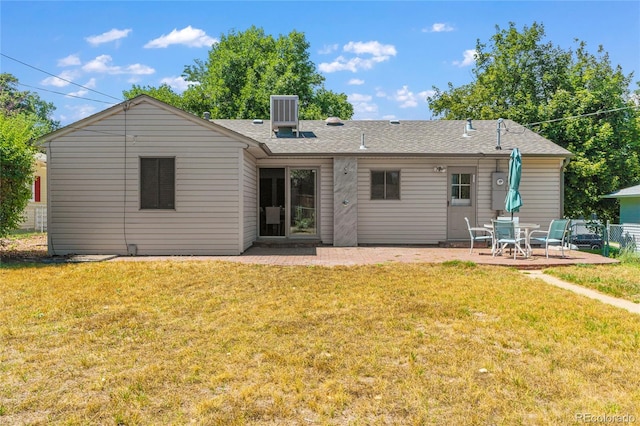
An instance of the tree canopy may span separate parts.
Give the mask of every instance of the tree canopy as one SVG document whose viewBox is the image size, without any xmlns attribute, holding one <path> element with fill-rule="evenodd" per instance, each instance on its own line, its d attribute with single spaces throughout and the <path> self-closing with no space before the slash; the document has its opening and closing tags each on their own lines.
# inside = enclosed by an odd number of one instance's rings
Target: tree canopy
<svg viewBox="0 0 640 426">
<path fill-rule="evenodd" d="M 10 116 L 3 113 L 0 116 L 0 237 L 4 237 L 10 231 L 19 227 L 22 220 L 24 210 L 31 196 L 31 185 L 33 177 L 34 155 L 36 151 L 34 147 L 30 142 L 36 135 L 36 120 L 33 115 L 17 114 Z"/>
<path fill-rule="evenodd" d="M 498 27 L 489 45 L 476 41 L 476 62 L 473 70 L 474 82 L 455 88 L 450 82 L 446 91 L 434 88 L 435 94 L 428 99 L 431 110 L 446 119 L 489 119 L 508 118 L 524 125 L 572 152 L 574 156 L 567 167 L 565 175 L 565 215 L 572 217 L 588 217 L 595 213 L 601 218 L 614 220 L 619 215 L 614 201 L 600 197 L 614 191 L 640 182 L 640 114 L 630 91 L 633 74 L 625 75 L 620 66 L 613 67 L 607 54 L 600 45 L 595 55 L 588 52 L 586 44 L 577 40 L 576 50 L 566 50 L 544 41 L 544 25 L 536 23 L 519 31 L 512 22 L 506 30 Z"/>
<path fill-rule="evenodd" d="M 24 114 L 31 115 L 35 118 L 34 125 L 37 130 L 37 136 L 43 135 L 56 129 L 60 126 L 59 122 L 52 119 L 51 114 L 55 111 L 55 107 L 53 103 L 43 101 L 36 92 L 24 91 L 19 91 L 17 87 L 19 84 L 19 80 L 11 74 L 3 72 L 0 76 L 0 110 L 4 115 L 11 116 L 19 114 Z"/>
<path fill-rule="evenodd" d="M 34 155 L 37 151 L 34 141 L 39 137 L 59 127 L 59 123 L 51 119 L 50 115 L 55 109 L 52 103 L 45 102 L 35 93 L 17 90 L 18 79 L 11 74 L 3 73 L 0 77 L 0 237 L 4 237 L 8 232 L 18 227 L 21 223 L 24 210 L 31 196 L 31 184 L 33 180 Z"/>
<path fill-rule="evenodd" d="M 253 26 L 243 32 L 232 31 L 220 37 L 220 42 L 212 46 L 205 61 L 196 59 L 192 65 L 184 66 L 183 77 L 191 84 L 181 96 L 165 85 L 159 88 L 134 86 L 132 90 L 123 92 L 127 99 L 142 93 L 146 93 L 180 108 L 198 115 L 209 112 L 212 118 L 247 119 L 258 118 L 269 119 L 270 95 L 299 95 L 300 119 L 323 119 L 329 116 L 337 116 L 343 119 L 350 119 L 354 111 L 345 94 L 329 91 L 324 86 L 324 77 L 317 72 L 315 64 L 309 59 L 309 45 L 303 33 L 293 31 L 286 36 L 281 35 L 276 38 L 265 34 L 263 29 Z"/>
</svg>

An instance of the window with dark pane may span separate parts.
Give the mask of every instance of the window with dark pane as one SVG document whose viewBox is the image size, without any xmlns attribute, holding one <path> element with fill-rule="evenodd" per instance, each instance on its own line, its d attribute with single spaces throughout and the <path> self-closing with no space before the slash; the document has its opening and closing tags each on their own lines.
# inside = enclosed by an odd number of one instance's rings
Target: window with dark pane
<svg viewBox="0 0 640 426">
<path fill-rule="evenodd" d="M 140 158 L 140 209 L 175 209 L 175 158 Z"/>
<path fill-rule="evenodd" d="M 379 200 L 400 199 L 400 172 L 396 170 L 397 171 L 371 171 L 371 200 Z"/>
</svg>

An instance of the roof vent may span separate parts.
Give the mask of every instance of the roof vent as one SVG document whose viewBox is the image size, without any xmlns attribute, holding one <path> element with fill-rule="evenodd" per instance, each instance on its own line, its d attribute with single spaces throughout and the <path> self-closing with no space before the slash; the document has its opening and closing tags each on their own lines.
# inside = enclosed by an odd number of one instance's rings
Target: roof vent
<svg viewBox="0 0 640 426">
<path fill-rule="evenodd" d="M 388 121 L 390 122 L 388 123 L 393 124 L 400 124 L 400 120 L 398 119 L 392 119 Z"/>
<path fill-rule="evenodd" d="M 281 128 L 286 128 L 290 130 L 298 128 L 298 95 L 270 95 L 270 104 L 271 126 L 272 132 L 277 131 Z"/>
<path fill-rule="evenodd" d="M 329 117 L 325 120 L 326 124 L 326 125 L 333 126 L 338 126 L 343 124 L 340 118 L 338 117 Z"/>
<path fill-rule="evenodd" d="M 470 118 L 469 117 L 466 121 L 466 131 L 474 131 L 477 129 L 473 128 L 472 119 Z"/>
<path fill-rule="evenodd" d="M 206 111 L 208 112 L 204 112 L 204 119 L 206 120 L 210 120 L 211 117 L 210 112 Z"/>
<path fill-rule="evenodd" d="M 263 124 L 263 120 L 261 119 L 255 119 L 251 122 L 254 124 Z"/>
</svg>

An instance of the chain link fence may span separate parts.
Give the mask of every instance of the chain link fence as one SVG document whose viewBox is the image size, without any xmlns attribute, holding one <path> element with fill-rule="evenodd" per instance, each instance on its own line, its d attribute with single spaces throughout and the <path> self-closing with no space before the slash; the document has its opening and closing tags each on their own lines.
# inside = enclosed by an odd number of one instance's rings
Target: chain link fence
<svg viewBox="0 0 640 426">
<path fill-rule="evenodd" d="M 640 224 L 607 224 L 607 231 L 609 243 L 617 244 L 621 250 L 626 250 L 640 252 Z"/>
<path fill-rule="evenodd" d="M 602 249 L 603 255 L 608 256 L 610 247 L 614 247 L 622 251 L 631 251 L 640 252 L 640 224 L 612 224 L 607 221 L 606 225 L 597 220 L 571 219 L 570 234 L 572 241 L 579 236 L 586 236 L 583 234 L 589 234 L 599 237 L 601 240 L 599 245 Z"/>
</svg>

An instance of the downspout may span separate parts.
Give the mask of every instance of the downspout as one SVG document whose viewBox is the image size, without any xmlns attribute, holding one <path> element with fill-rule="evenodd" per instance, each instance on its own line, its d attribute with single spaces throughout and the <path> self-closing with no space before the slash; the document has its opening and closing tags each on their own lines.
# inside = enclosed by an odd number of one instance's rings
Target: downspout
<svg viewBox="0 0 640 426">
<path fill-rule="evenodd" d="M 124 136 L 123 140 L 124 144 L 123 161 L 124 172 L 123 179 L 123 200 L 122 223 L 123 229 L 124 249 L 124 253 L 130 254 L 129 246 L 127 236 L 127 166 L 127 113 L 130 107 L 130 101 L 126 101 L 123 106 L 124 116 Z M 135 137 L 134 140 L 135 143 Z"/>
<path fill-rule="evenodd" d="M 51 166 L 52 164 L 51 159 L 53 158 L 52 153 L 52 141 L 46 141 L 47 149 L 47 169 L 46 173 L 47 177 L 47 198 L 46 202 L 47 206 L 47 225 L 48 229 L 47 234 L 47 238 L 48 254 L 52 256 L 56 256 L 53 240 L 53 236 L 51 230 L 51 210 L 51 204 L 52 192 L 50 187 L 51 177 Z"/>
<path fill-rule="evenodd" d="M 248 144 L 243 147 L 238 148 L 238 152 L 237 169 L 239 174 L 238 177 L 238 239 L 238 247 L 237 254 L 239 255 L 244 252 L 244 234 L 245 232 L 244 227 L 245 223 L 244 198 L 244 167 L 245 151 L 248 147 Z"/>
<path fill-rule="evenodd" d="M 564 217 L 564 209 L 565 189 L 565 178 L 564 173 L 566 168 L 570 162 L 570 157 L 566 157 L 561 163 L 560 174 L 560 217 Z"/>
</svg>

